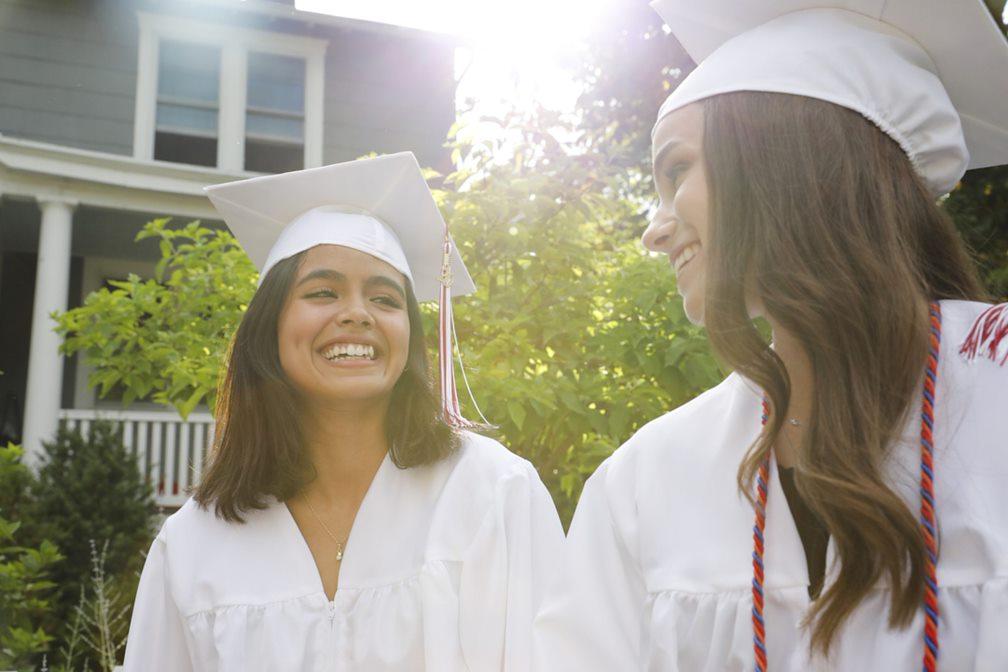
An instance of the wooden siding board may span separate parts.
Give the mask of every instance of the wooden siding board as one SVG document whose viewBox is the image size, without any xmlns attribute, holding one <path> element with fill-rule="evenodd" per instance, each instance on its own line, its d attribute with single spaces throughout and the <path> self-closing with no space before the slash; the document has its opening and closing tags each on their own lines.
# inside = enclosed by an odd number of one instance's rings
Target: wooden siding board
<svg viewBox="0 0 1008 672">
<path fill-rule="evenodd" d="M 410 150 L 415 153 L 421 165 L 440 167 L 447 153 L 443 146 L 444 138 L 430 132 L 389 129 L 362 129 L 344 126 L 341 133 L 334 133 L 332 138 L 325 145 L 323 155 L 326 162 L 330 163 L 355 159 L 372 152 L 387 153 Z"/>
<path fill-rule="evenodd" d="M 412 87 L 331 80 L 327 83 L 326 102 L 347 105 L 382 107 L 404 112 L 414 110 L 418 105 L 426 107 L 436 107 L 445 103 L 451 103 L 454 90 L 454 82 L 447 86 L 432 83 L 424 86 L 417 85 Z"/>
<path fill-rule="evenodd" d="M 122 73 L 136 73 L 136 42 L 120 45 L 97 42 L 91 39 L 82 39 L 66 37 L 55 39 L 50 35 L 13 30 L 8 26 L 0 26 L 0 55 L 7 57 L 21 57 L 59 63 L 71 63 L 118 71 Z M 45 45 L 45 49 L 40 49 L 40 42 Z"/>
<path fill-rule="evenodd" d="M 88 117 L 31 109 L 22 109 L 9 105 L 0 108 L 0 133 L 19 138 L 25 138 L 69 146 L 121 154 L 130 154 L 132 147 L 132 123 L 114 121 L 107 119 Z M 0 88 L 0 98 L 4 94 Z"/>
<path fill-rule="evenodd" d="M 105 93 L 132 97 L 135 93 L 135 73 L 120 72 L 107 68 L 63 62 L 56 62 L 33 58 L 6 56 L 0 60 L 0 81 L 9 81 L 29 83 L 72 89 L 80 88 L 98 93 Z"/>
<path fill-rule="evenodd" d="M 42 36 L 51 39 L 85 40 L 111 46 L 128 46 L 136 43 L 137 27 L 135 14 L 129 2 L 97 0 L 82 2 L 75 0 L 5 0 L 0 7 L 0 25 L 14 31 Z"/>
<path fill-rule="evenodd" d="M 407 130 L 437 129 L 445 119 L 444 109 L 438 109 L 431 105 L 418 105 L 411 107 L 392 107 L 366 104 L 354 105 L 335 99 L 331 99 L 326 102 L 326 120 L 334 131 L 354 126 L 364 129 L 384 129 L 392 127 Z"/>
<path fill-rule="evenodd" d="M 8 81 L 0 81 L 0 98 L 7 106 L 24 110 L 35 110 L 88 118 L 103 119 L 108 121 L 125 123 L 132 127 L 134 102 L 131 96 L 108 94 L 80 88 L 70 89 L 52 86 L 46 86 Z"/>
<path fill-rule="evenodd" d="M 0 15 L 0 132 L 12 136 L 68 146 L 120 154 L 132 154 L 133 116 L 135 92 L 138 30 L 134 11 L 128 3 L 117 1 L 66 2 L 61 0 L 4 0 Z"/>
</svg>

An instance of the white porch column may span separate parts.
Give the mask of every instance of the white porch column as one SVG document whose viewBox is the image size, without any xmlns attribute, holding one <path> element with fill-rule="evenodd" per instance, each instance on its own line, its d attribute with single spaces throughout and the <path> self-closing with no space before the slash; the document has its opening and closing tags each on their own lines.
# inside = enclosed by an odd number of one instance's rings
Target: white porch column
<svg viewBox="0 0 1008 672">
<path fill-rule="evenodd" d="M 67 307 L 72 233 L 72 216 L 77 203 L 66 200 L 40 200 L 41 218 L 34 297 L 23 436 L 24 459 L 26 464 L 33 467 L 37 466 L 43 442 L 51 440 L 56 433 L 61 402 L 63 357 L 58 350 L 62 338 L 53 331 L 54 323 L 50 316 L 53 311 L 65 311 Z"/>
</svg>

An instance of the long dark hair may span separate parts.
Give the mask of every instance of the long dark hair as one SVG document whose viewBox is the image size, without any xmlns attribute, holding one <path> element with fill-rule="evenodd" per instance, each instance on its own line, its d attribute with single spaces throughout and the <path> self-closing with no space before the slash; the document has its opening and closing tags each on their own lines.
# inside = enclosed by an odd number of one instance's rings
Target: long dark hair
<svg viewBox="0 0 1008 672">
<path fill-rule="evenodd" d="M 241 512 L 266 507 L 266 495 L 286 502 L 316 476 L 305 443 L 298 391 L 284 373 L 279 358 L 278 322 L 304 256 L 304 252 L 277 263 L 267 274 L 250 303 L 229 348 L 226 372 L 219 386 L 215 416 L 215 432 L 210 461 L 193 498 L 205 508 L 213 504 L 216 514 L 226 521 L 243 522 Z M 431 376 L 419 306 L 411 286 L 407 283 L 407 308 L 410 330 L 406 367 L 392 390 L 385 430 L 392 460 L 401 468 L 437 462 L 458 447 L 459 437 L 443 419 Z"/>
<path fill-rule="evenodd" d="M 809 618 L 813 647 L 827 654 L 839 627 L 883 576 L 891 588 L 889 627 L 907 627 L 919 607 L 924 587 L 925 547 L 917 518 L 887 481 L 882 469 L 889 446 L 898 439 L 920 390 L 928 342 L 928 303 L 940 299 L 981 299 L 986 297 L 970 258 L 947 215 L 938 207 L 899 145 L 856 112 L 819 100 L 783 94 L 747 92 L 715 96 L 705 101 L 704 151 L 711 198 L 711 236 L 705 318 L 711 344 L 728 365 L 758 384 L 766 393 L 773 413 L 765 429 L 747 454 L 738 472 L 738 487 L 752 501 L 754 474 L 776 441 L 792 391 L 786 369 L 747 315 L 746 295 L 754 289 L 767 315 L 799 341 L 810 359 L 815 383 L 811 416 L 797 459 L 795 479 L 798 491 L 828 529 L 836 547 L 840 574 L 813 605 Z"/>
</svg>

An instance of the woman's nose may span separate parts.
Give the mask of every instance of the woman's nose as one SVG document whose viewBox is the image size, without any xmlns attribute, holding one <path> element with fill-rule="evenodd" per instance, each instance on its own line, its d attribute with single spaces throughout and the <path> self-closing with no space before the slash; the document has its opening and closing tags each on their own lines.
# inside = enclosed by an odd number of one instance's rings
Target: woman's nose
<svg viewBox="0 0 1008 672">
<path fill-rule="evenodd" d="M 677 218 L 666 213 L 658 212 L 650 222 L 642 237 L 642 243 L 648 250 L 657 252 L 668 251 L 668 247 L 671 241 L 677 225 Z"/>
<path fill-rule="evenodd" d="M 341 306 L 336 315 L 337 322 L 341 325 L 346 326 L 354 324 L 358 324 L 362 326 L 371 326 L 374 321 L 364 302 L 358 299 L 348 301 Z"/>
</svg>

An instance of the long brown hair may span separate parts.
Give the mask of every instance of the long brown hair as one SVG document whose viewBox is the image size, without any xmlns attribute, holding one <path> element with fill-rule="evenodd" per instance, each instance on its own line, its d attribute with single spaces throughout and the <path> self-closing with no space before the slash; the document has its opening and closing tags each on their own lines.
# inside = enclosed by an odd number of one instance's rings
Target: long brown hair
<svg viewBox="0 0 1008 672">
<path fill-rule="evenodd" d="M 738 486 L 751 501 L 756 471 L 778 436 L 790 398 L 790 381 L 784 366 L 747 315 L 747 296 L 757 296 L 767 316 L 799 340 L 810 360 L 815 383 L 811 416 L 795 465 L 796 488 L 833 537 L 839 563 L 839 575 L 814 604 L 809 616 L 813 648 L 827 654 L 839 627 L 881 578 L 891 587 L 889 627 L 907 627 L 922 601 L 926 549 L 916 517 L 887 481 L 883 469 L 888 447 L 899 437 L 920 390 L 928 342 L 928 303 L 940 299 L 981 299 L 985 295 L 968 254 L 948 217 L 935 203 L 899 145 L 857 113 L 823 101 L 783 94 L 744 92 L 716 96 L 705 101 L 704 151 L 711 198 L 711 237 L 704 318 L 711 343 L 726 363 L 765 390 L 772 418 L 739 467 Z"/>
<path fill-rule="evenodd" d="M 281 368 L 277 336 L 279 319 L 303 258 L 304 252 L 276 264 L 268 273 L 250 303 L 229 348 L 226 371 L 219 387 L 215 416 L 216 426 L 210 463 L 193 497 L 204 508 L 213 504 L 217 515 L 226 521 L 243 522 L 241 512 L 265 507 L 268 495 L 285 502 L 316 476 L 305 446 L 299 394 Z M 407 308 L 410 330 L 406 367 L 392 390 L 385 430 L 392 460 L 400 469 L 435 462 L 452 452 L 460 443 L 457 434 L 444 421 L 432 382 L 419 306 L 411 287 L 407 281 Z"/>
</svg>

